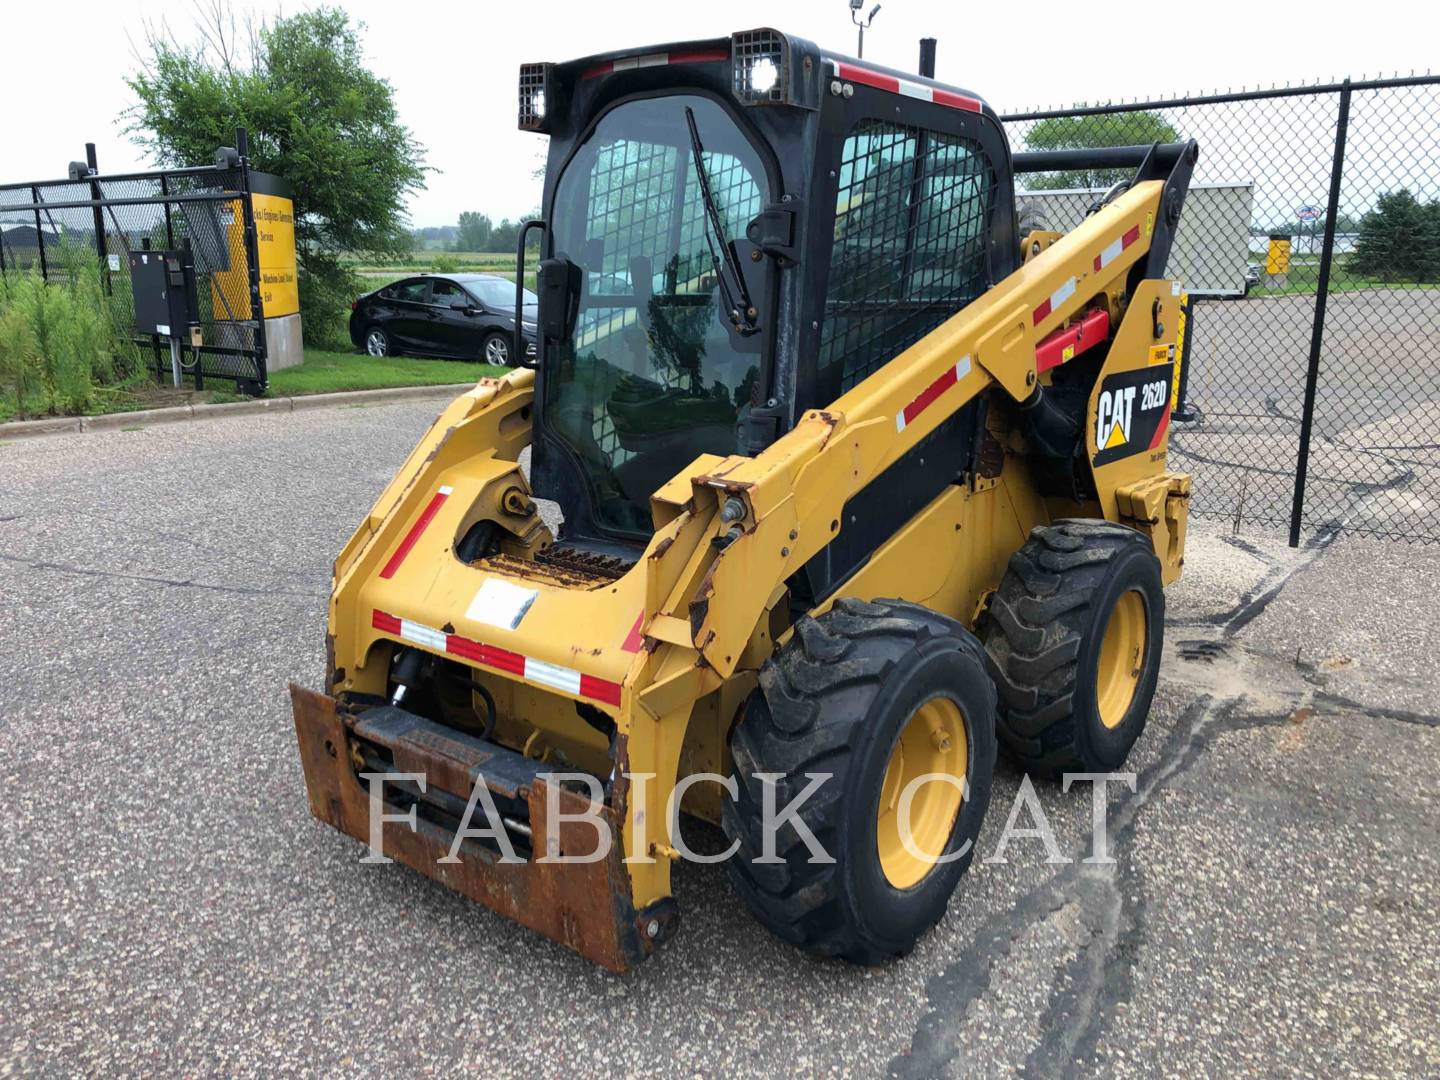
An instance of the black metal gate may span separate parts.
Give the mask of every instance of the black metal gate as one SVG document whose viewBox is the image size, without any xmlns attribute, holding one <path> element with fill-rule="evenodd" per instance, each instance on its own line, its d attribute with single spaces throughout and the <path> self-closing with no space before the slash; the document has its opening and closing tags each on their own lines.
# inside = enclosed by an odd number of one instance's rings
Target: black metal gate
<svg viewBox="0 0 1440 1080">
<path fill-rule="evenodd" d="M 87 144 L 87 162 L 72 164 L 69 179 L 0 185 L 0 274 L 37 272 L 48 282 L 67 281 L 81 261 L 99 260 L 101 279 L 123 329 L 135 323 L 127 256 L 131 251 L 191 248 L 196 268 L 200 339 L 180 341 L 182 367 L 200 389 L 207 378 L 231 380 L 250 393 L 262 393 L 267 384 L 266 344 L 257 255 L 257 239 L 243 131 L 237 132 L 239 149 L 218 152 L 216 165 L 104 176 L 98 172 L 93 144 Z M 157 337 L 135 337 L 138 345 L 152 350 L 159 379 L 170 378 L 170 348 Z"/>
<path fill-rule="evenodd" d="M 1174 465 L 1195 475 L 1193 512 L 1200 516 L 1288 527 L 1292 546 L 1307 532 L 1330 527 L 1421 542 L 1440 542 L 1440 229 L 1440 77 L 1430 75 L 1014 113 L 1003 118 L 1016 150 L 1195 138 L 1202 151 L 1171 269 L 1191 292 L 1186 392 L 1171 442 Z M 1043 175 L 1029 196 L 1038 212 L 1065 212 L 1111 176 Z"/>
</svg>

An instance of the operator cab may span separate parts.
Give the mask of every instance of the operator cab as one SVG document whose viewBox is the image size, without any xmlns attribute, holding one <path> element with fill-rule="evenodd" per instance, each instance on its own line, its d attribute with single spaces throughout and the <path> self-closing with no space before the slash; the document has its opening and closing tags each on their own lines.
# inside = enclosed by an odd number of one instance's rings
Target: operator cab
<svg viewBox="0 0 1440 1080">
<path fill-rule="evenodd" d="M 1013 271 L 1018 263 L 1009 148 L 999 118 L 975 95 L 927 79 L 824 53 L 814 44 L 764 28 L 721 38 L 520 68 L 519 127 L 549 135 L 539 270 L 540 324 L 531 485 L 563 508 L 565 543 L 623 555 L 652 535 L 649 496 L 699 455 L 755 454 L 784 433 L 807 408 L 823 408 Z"/>
</svg>

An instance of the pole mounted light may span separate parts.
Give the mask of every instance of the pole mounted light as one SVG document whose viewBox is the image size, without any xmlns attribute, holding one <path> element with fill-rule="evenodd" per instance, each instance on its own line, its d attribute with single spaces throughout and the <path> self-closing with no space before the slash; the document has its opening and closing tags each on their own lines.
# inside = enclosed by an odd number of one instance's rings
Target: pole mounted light
<svg viewBox="0 0 1440 1080">
<path fill-rule="evenodd" d="M 881 4 L 877 3 L 862 20 L 860 13 L 863 6 L 864 0 L 849 0 L 849 4 L 852 21 L 858 29 L 857 58 L 863 58 L 863 46 L 865 30 L 869 27 L 878 13 L 881 9 Z"/>
</svg>

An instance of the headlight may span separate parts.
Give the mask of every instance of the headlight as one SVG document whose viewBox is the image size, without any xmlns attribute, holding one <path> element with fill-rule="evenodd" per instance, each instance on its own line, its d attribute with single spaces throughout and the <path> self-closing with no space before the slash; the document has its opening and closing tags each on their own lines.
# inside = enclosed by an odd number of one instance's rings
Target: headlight
<svg viewBox="0 0 1440 1080">
<path fill-rule="evenodd" d="M 765 96 L 777 85 L 779 77 L 779 68 L 771 57 L 762 55 L 749 66 L 749 89 L 758 96 Z"/>
<path fill-rule="evenodd" d="M 520 129 L 543 132 L 548 130 L 547 111 L 554 102 L 552 64 L 529 63 L 520 65 L 518 125 Z"/>
<path fill-rule="evenodd" d="M 773 29 L 764 28 L 736 33 L 731 36 L 732 91 L 740 102 L 747 105 L 790 105 L 816 110 L 821 104 L 822 60 L 807 43 L 798 43 Z"/>
<path fill-rule="evenodd" d="M 785 103 L 788 99 L 786 83 L 789 43 L 784 36 L 771 29 L 761 29 L 733 34 L 731 48 L 733 89 L 737 98 L 749 104 L 770 103 Z"/>
</svg>

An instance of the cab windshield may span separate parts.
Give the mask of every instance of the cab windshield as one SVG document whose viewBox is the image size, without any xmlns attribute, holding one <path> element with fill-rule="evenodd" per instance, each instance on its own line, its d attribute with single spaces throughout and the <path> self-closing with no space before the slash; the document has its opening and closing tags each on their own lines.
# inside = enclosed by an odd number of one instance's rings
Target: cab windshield
<svg viewBox="0 0 1440 1080">
<path fill-rule="evenodd" d="M 554 251 L 582 269 L 581 299 L 573 338 L 547 351 L 543 380 L 546 427 L 573 451 L 590 488 L 596 523 L 608 530 L 639 535 L 651 531 L 648 496 L 701 453 L 734 454 L 739 424 L 759 391 L 762 333 L 742 335 L 732 326 L 726 297 L 736 292 L 723 264 L 717 273 L 713 254 L 721 251 L 716 222 L 728 240 L 738 240 L 768 198 L 765 170 L 758 154 L 720 104 L 694 94 L 632 100 L 608 112 L 568 164 L 556 188 L 552 217 Z M 715 215 L 708 215 L 697 169 L 697 141 Z"/>
</svg>

